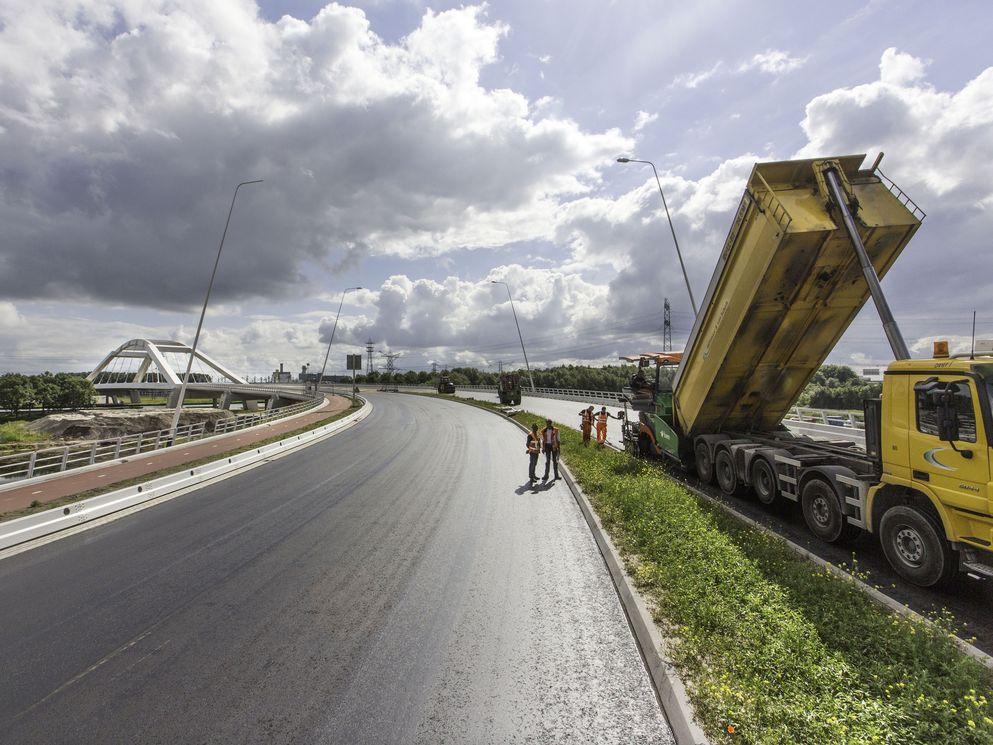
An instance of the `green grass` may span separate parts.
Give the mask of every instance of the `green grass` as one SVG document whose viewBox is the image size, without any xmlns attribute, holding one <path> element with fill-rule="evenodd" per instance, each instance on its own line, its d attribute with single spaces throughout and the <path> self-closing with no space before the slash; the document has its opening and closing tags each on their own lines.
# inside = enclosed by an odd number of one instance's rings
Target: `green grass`
<svg viewBox="0 0 993 745">
<path fill-rule="evenodd" d="M 781 540 L 750 527 L 696 497 L 659 469 L 612 450 L 582 447 L 578 431 L 562 427 L 563 458 L 591 500 L 605 526 L 624 555 L 637 585 L 653 602 L 657 622 L 674 641 L 674 658 L 705 731 L 716 742 L 779 743 L 993 743 L 993 673 L 955 648 L 949 636 L 951 620 L 938 618 L 938 627 L 890 614 L 853 585 L 796 555 Z M 523 423 L 541 422 L 541 418 L 524 413 L 515 417 Z"/>
<path fill-rule="evenodd" d="M 27 422 L 22 420 L 16 420 L 0 424 L 0 444 L 14 444 L 39 442 L 45 439 L 42 435 L 25 429 Z"/>
<path fill-rule="evenodd" d="M 352 413 L 361 406 L 361 401 L 353 404 L 350 408 L 289 432 L 279 434 L 261 441 L 249 444 L 230 450 L 220 451 L 210 456 L 171 467 L 162 469 L 130 479 L 110 483 L 104 486 L 43 503 L 36 500 L 27 508 L 0 513 L 0 522 L 22 517 L 36 512 L 61 506 L 164 476 L 198 467 L 214 461 L 254 449 L 321 427 Z M 195 442 L 190 444 L 196 446 Z"/>
</svg>

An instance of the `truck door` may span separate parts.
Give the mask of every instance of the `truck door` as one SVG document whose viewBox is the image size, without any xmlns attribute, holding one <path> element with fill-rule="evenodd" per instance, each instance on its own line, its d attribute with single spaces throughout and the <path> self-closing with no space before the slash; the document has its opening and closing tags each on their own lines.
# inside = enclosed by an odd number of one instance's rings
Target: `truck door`
<svg viewBox="0 0 993 745">
<path fill-rule="evenodd" d="M 909 445 L 911 467 L 914 480 L 926 482 L 944 504 L 986 514 L 989 507 L 989 463 L 987 455 L 987 439 L 978 402 L 974 381 L 952 375 L 942 375 L 917 381 L 914 386 L 911 421 L 916 423 L 916 427 L 910 430 Z M 934 394 L 936 390 L 952 393 L 957 415 L 958 431 L 957 439 L 950 442 L 939 440 L 939 405 Z"/>
</svg>

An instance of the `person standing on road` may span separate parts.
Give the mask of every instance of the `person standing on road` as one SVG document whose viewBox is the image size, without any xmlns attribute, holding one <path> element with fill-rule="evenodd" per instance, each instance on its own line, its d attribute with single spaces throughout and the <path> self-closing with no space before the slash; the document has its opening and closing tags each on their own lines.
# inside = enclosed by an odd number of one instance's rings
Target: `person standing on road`
<svg viewBox="0 0 993 745">
<path fill-rule="evenodd" d="M 583 409 L 579 413 L 581 417 L 581 425 L 582 439 L 584 446 L 589 446 L 594 416 L 594 407 L 590 405 L 587 409 Z"/>
<path fill-rule="evenodd" d="M 531 431 L 527 436 L 526 445 L 526 452 L 529 456 L 529 480 L 532 486 L 537 480 L 536 469 L 541 449 L 541 439 L 539 435 L 537 424 L 532 424 Z"/>
<path fill-rule="evenodd" d="M 558 471 L 558 462 L 560 447 L 560 443 L 559 430 L 553 426 L 551 419 L 546 419 L 546 426 L 541 435 L 542 446 L 545 454 L 545 470 L 542 481 L 548 481 L 550 466 L 554 466 L 554 481 L 560 478 Z"/>
<path fill-rule="evenodd" d="M 598 446 L 604 446 L 607 435 L 607 423 L 609 418 L 623 419 L 621 414 L 613 415 L 608 412 L 604 405 L 596 417 L 596 430 Z"/>
</svg>

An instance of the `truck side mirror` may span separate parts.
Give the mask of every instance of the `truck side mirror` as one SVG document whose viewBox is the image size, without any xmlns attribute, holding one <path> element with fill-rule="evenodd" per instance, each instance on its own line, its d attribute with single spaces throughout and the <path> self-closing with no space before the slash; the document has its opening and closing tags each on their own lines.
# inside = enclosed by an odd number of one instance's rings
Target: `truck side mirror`
<svg viewBox="0 0 993 745">
<path fill-rule="evenodd" d="M 957 410 L 955 404 L 954 393 L 946 389 L 935 395 L 938 437 L 940 441 L 953 442 L 959 440 L 959 431 Z"/>
</svg>

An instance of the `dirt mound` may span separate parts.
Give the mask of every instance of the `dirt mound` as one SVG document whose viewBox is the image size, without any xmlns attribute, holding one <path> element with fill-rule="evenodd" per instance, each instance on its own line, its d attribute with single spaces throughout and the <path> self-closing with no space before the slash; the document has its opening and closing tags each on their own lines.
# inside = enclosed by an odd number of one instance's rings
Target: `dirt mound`
<svg viewBox="0 0 993 745">
<path fill-rule="evenodd" d="M 144 432 L 171 428 L 173 412 L 169 409 L 144 409 L 140 410 L 85 410 L 69 413 L 54 413 L 31 422 L 24 428 L 53 439 L 90 440 L 105 440 Z M 218 421 L 235 417 L 231 411 L 216 409 L 191 409 L 181 412 L 180 426 L 207 421 L 207 430 L 212 431 Z"/>
</svg>

